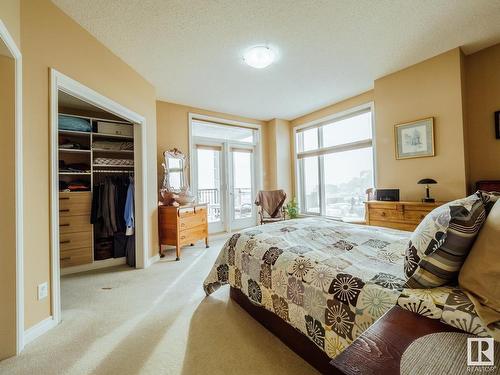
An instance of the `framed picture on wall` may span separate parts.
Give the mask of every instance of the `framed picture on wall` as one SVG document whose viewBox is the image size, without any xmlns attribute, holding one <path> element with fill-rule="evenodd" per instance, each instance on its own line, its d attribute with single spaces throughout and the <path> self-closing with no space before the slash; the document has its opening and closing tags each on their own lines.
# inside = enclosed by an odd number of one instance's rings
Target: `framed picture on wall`
<svg viewBox="0 0 500 375">
<path fill-rule="evenodd" d="M 430 157 L 435 155 L 434 142 L 434 121 L 433 117 L 430 117 L 414 121 L 395 125 L 395 139 L 396 159 L 403 159 L 423 157 Z"/>
<path fill-rule="evenodd" d="M 495 131 L 496 139 L 500 139 L 500 111 L 496 111 L 494 115 L 495 117 Z"/>
</svg>

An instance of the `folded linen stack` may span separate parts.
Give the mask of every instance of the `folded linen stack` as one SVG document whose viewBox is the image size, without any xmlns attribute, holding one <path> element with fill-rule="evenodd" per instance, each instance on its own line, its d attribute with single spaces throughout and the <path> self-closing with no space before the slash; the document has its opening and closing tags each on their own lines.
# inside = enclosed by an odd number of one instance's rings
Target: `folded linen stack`
<svg viewBox="0 0 500 375">
<path fill-rule="evenodd" d="M 134 160 L 132 159 L 124 159 L 106 158 L 101 157 L 94 159 L 94 164 L 97 165 L 122 166 L 134 166 Z"/>
<path fill-rule="evenodd" d="M 94 141 L 91 147 L 95 150 L 117 151 L 122 151 L 126 150 L 130 151 L 133 150 L 133 142 L 125 141 L 127 142 L 105 141 Z"/>
</svg>

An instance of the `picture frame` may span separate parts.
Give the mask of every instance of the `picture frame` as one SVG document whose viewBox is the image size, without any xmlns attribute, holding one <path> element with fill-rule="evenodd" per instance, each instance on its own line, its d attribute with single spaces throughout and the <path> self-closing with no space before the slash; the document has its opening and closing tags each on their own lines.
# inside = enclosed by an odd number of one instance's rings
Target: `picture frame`
<svg viewBox="0 0 500 375">
<path fill-rule="evenodd" d="M 495 120 L 495 133 L 496 139 L 500 139 L 500 111 L 496 111 L 494 114 Z"/>
<path fill-rule="evenodd" d="M 395 154 L 397 160 L 415 158 L 435 156 L 434 129 L 434 117 L 429 117 L 409 122 L 395 125 Z"/>
</svg>

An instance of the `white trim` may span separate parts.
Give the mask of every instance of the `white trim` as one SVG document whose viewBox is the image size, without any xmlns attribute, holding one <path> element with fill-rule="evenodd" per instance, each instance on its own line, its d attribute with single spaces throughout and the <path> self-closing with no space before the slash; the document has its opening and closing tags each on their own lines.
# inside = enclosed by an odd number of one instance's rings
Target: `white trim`
<svg viewBox="0 0 500 375">
<path fill-rule="evenodd" d="M 16 237 L 16 353 L 20 354 L 24 346 L 24 269 L 23 214 L 23 165 L 22 118 L 22 55 L 17 45 L 4 24 L 0 19 L 0 38 L 7 47 L 12 57 L 15 61 L 15 175 Z"/>
<path fill-rule="evenodd" d="M 161 259 L 160 258 L 159 254 L 157 254 L 149 258 L 148 263 L 148 267 L 157 262 Z"/>
<path fill-rule="evenodd" d="M 143 251 L 136 251 L 136 268 L 145 268 L 149 259 L 148 244 L 149 223 L 147 219 L 147 195 L 146 118 L 130 110 L 54 69 L 50 69 L 50 120 L 51 142 L 51 226 L 51 289 L 52 315 L 57 325 L 61 320 L 60 281 L 59 244 L 59 232 L 58 169 L 58 126 L 57 122 L 58 110 L 58 90 L 62 91 L 124 119 L 134 124 L 134 139 L 139 142 L 134 142 L 134 147 L 136 158 L 134 169 L 136 180 L 135 191 L 136 205 L 135 215 L 137 223 L 141 223 L 140 230 L 136 230 L 136 248 Z"/>
<path fill-rule="evenodd" d="M 60 270 L 60 275 L 62 276 L 86 271 L 99 269 L 126 264 L 126 257 L 121 257 L 119 258 L 113 258 L 102 260 L 96 261 L 90 264 L 86 264 L 70 267 L 65 268 Z"/>
<path fill-rule="evenodd" d="M 56 321 L 51 315 L 49 317 L 39 322 L 25 331 L 24 333 L 25 345 L 28 344 L 48 331 L 58 325 Z"/>
<path fill-rule="evenodd" d="M 372 147 L 373 184 L 376 188 L 378 179 L 376 153 L 375 110 L 373 101 L 371 101 L 315 120 L 299 125 L 293 127 L 293 137 L 294 153 L 293 157 L 295 177 L 295 195 L 298 197 L 299 209 L 300 214 L 313 215 L 319 215 L 303 211 L 304 199 L 305 198 L 302 185 L 300 179 L 301 159 L 308 156 L 318 156 L 319 172 L 320 215 L 326 213 L 324 192 L 322 188 L 322 176 L 324 173 L 324 167 L 320 156 L 331 153 L 336 152 L 367 147 Z M 365 112 L 371 111 L 372 132 L 372 136 L 371 140 L 364 140 L 341 145 L 323 148 L 321 134 L 318 130 L 318 149 L 304 152 L 299 152 L 299 146 L 296 141 L 297 135 L 302 130 L 308 128 L 317 128 L 338 121 Z"/>
</svg>

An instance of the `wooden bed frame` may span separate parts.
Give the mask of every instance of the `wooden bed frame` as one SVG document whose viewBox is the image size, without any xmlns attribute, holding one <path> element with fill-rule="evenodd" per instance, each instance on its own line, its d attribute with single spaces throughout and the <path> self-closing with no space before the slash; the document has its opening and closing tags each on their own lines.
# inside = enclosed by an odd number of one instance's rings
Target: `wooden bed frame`
<svg viewBox="0 0 500 375">
<path fill-rule="evenodd" d="M 444 332 L 460 332 L 457 328 L 442 323 L 438 320 L 425 317 L 403 309 L 397 305 L 392 308 L 371 326 L 337 357 L 332 360 L 307 337 L 273 313 L 252 303 L 245 294 L 238 289 L 230 287 L 230 297 L 257 321 L 270 331 L 293 351 L 323 374 L 344 375 L 376 374 L 393 375 L 400 375 L 400 360 L 407 347 L 416 339 L 431 333 Z"/>
</svg>

